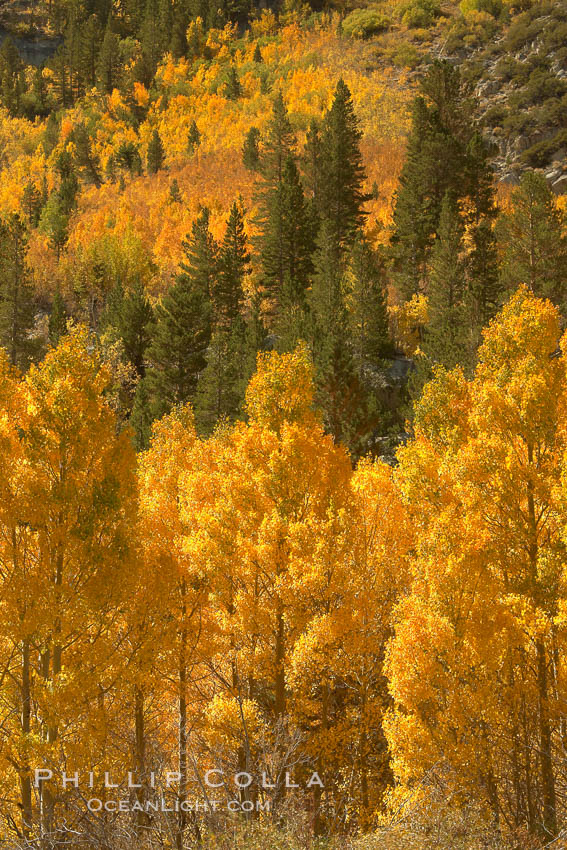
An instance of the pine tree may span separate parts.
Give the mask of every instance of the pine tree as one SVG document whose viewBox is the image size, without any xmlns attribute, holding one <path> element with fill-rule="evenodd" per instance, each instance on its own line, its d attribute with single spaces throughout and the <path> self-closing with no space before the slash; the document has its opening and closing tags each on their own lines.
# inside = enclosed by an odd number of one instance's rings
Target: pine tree
<svg viewBox="0 0 567 850">
<path fill-rule="evenodd" d="M 332 106 L 324 118 L 321 135 L 319 164 L 321 168 L 321 177 L 317 189 L 320 199 L 317 209 L 329 223 L 336 247 L 339 253 L 345 250 L 352 242 L 357 229 L 363 224 L 365 217 L 363 206 L 366 196 L 362 190 L 365 174 L 360 151 L 360 140 L 362 136 L 354 111 L 350 91 L 341 78 L 337 84 Z M 315 146 L 315 138 L 312 133 L 311 144 Z"/>
<path fill-rule="evenodd" d="M 0 49 L 0 90 L 3 106 L 14 116 L 19 116 L 21 112 L 21 102 L 25 89 L 25 83 L 22 79 L 23 64 L 18 49 L 9 35 L 4 40 Z"/>
<path fill-rule="evenodd" d="M 174 5 L 173 11 L 172 34 L 170 44 L 170 51 L 175 59 L 179 59 L 186 55 L 188 50 L 187 35 L 187 30 L 190 19 L 190 12 L 186 0 L 177 0 Z"/>
<path fill-rule="evenodd" d="M 255 47 L 255 48 L 253 56 L 253 59 L 255 63 L 262 63 L 263 59 L 262 60 L 262 55 L 259 43 L 257 41 Z"/>
<path fill-rule="evenodd" d="M 30 227 L 37 227 L 41 213 L 42 203 L 41 194 L 35 183 L 30 178 L 24 187 L 22 199 L 22 208 Z"/>
<path fill-rule="evenodd" d="M 103 37 L 99 19 L 96 15 L 92 14 L 82 23 L 79 47 L 79 55 L 78 59 L 81 82 L 81 87 L 85 89 L 89 89 L 95 86 L 97 82 L 97 65 Z"/>
<path fill-rule="evenodd" d="M 94 154 L 92 150 L 91 140 L 85 125 L 82 121 L 74 127 L 71 138 L 75 145 L 75 161 L 78 167 L 83 169 L 83 175 L 88 182 L 92 183 L 99 189 L 101 185 L 100 168 L 100 161 L 98 155 Z"/>
<path fill-rule="evenodd" d="M 250 271 L 250 256 L 247 246 L 247 239 L 244 227 L 243 212 L 241 204 L 234 202 L 231 208 L 218 260 L 218 273 L 213 289 L 214 320 L 215 325 L 230 328 L 236 321 L 240 317 L 244 298 L 244 280 Z"/>
<path fill-rule="evenodd" d="M 211 434 L 217 424 L 224 420 L 233 421 L 241 411 L 244 399 L 245 383 L 243 372 L 245 361 L 243 357 L 245 346 L 245 329 L 243 320 L 238 316 L 230 328 L 221 327 L 214 331 L 207 352 L 206 365 L 199 378 L 195 402 L 195 419 L 199 432 L 207 435 Z"/>
<path fill-rule="evenodd" d="M 201 139 L 201 135 L 199 131 L 196 123 L 193 118 L 189 131 L 188 138 L 188 153 L 193 154 L 199 146 Z"/>
<path fill-rule="evenodd" d="M 148 145 L 147 158 L 147 168 L 148 174 L 156 174 L 163 166 L 165 154 L 161 139 L 157 129 L 154 129 L 152 136 Z"/>
<path fill-rule="evenodd" d="M 97 83 L 100 89 L 107 94 L 111 94 L 114 88 L 118 87 L 120 83 L 120 58 L 118 38 L 113 29 L 113 20 L 111 15 L 109 15 L 101 48 L 97 62 Z"/>
<path fill-rule="evenodd" d="M 355 363 L 349 331 L 349 318 L 343 294 L 345 269 L 342 263 L 338 262 L 334 230 L 331 222 L 323 221 L 318 239 L 318 247 L 315 259 L 315 271 L 310 298 L 312 322 L 312 347 L 317 379 L 317 401 L 324 414 L 325 429 L 346 446 L 356 456 L 364 450 L 370 433 L 376 425 L 368 408 L 366 394 L 361 384 Z"/>
<path fill-rule="evenodd" d="M 217 268 L 217 247 L 209 231 L 209 212 L 204 208 L 194 223 L 190 239 L 184 242 L 185 259 L 174 285 L 156 308 L 151 342 L 148 353 L 149 368 L 146 378 L 153 416 L 161 416 L 177 404 L 192 398 L 196 390 L 198 378 L 206 364 L 206 354 L 211 335 L 211 292 Z"/>
<path fill-rule="evenodd" d="M 254 171 L 258 171 L 260 166 L 260 153 L 259 149 L 260 133 L 259 129 L 255 127 L 251 127 L 246 136 L 244 141 L 242 154 L 244 166 L 249 170 Z"/>
<path fill-rule="evenodd" d="M 422 347 L 427 358 L 425 380 L 431 376 L 433 366 L 440 365 L 452 370 L 457 364 L 472 366 L 473 352 L 471 345 L 470 306 L 467 302 L 465 256 L 463 240 L 464 228 L 454 194 L 448 192 L 443 200 L 438 235 L 432 252 L 428 310 L 429 318 Z"/>
<path fill-rule="evenodd" d="M 240 98 L 242 94 L 242 89 L 238 74 L 236 67 L 232 64 L 229 69 L 227 82 L 225 86 L 225 94 L 228 99 L 235 100 Z"/>
<path fill-rule="evenodd" d="M 175 177 L 171 183 L 169 189 L 169 202 L 172 204 L 182 203 L 182 198 L 178 181 Z"/>
<path fill-rule="evenodd" d="M 117 318 L 117 328 L 123 343 L 125 356 L 134 367 L 141 378 L 145 377 L 146 365 L 146 354 L 150 341 L 150 329 L 153 318 L 153 310 L 142 283 L 138 281 L 131 291 L 124 295 L 121 302 Z"/>
<path fill-rule="evenodd" d="M 30 336 L 34 321 L 34 297 L 25 260 L 27 237 L 27 232 L 23 221 L 16 215 L 12 215 L 0 224 L 0 344 L 7 350 L 10 361 L 13 365 L 24 368 L 28 365 L 37 347 L 34 340 Z"/>
<path fill-rule="evenodd" d="M 454 191 L 457 197 L 462 197 L 470 186 L 461 178 L 465 170 L 464 155 L 467 127 L 470 134 L 470 119 L 467 123 L 463 117 L 463 105 L 464 95 L 458 72 L 446 62 L 435 62 L 421 85 L 422 93 L 413 101 L 412 124 L 394 212 L 394 231 L 392 237 L 392 255 L 394 263 L 394 281 L 401 296 L 408 301 L 414 293 L 427 291 L 429 257 L 439 222 L 443 198 L 447 191 Z"/>
<path fill-rule="evenodd" d="M 323 214 L 322 203 L 322 188 L 321 184 L 323 179 L 322 152 L 320 128 L 316 121 L 312 120 L 306 135 L 305 145 L 301 159 L 306 198 L 312 208 L 314 217 L 319 220 Z"/>
<path fill-rule="evenodd" d="M 133 406 L 129 421 L 130 426 L 134 433 L 134 444 L 137 451 L 144 451 L 148 449 L 151 435 L 153 418 L 150 392 L 148 388 L 148 383 L 145 379 L 141 379 L 137 385 Z"/>
<path fill-rule="evenodd" d="M 382 359 L 393 350 L 389 330 L 384 274 L 373 251 L 363 235 L 359 232 L 353 244 L 346 268 L 346 290 L 348 294 L 348 313 L 353 352 L 361 377 L 367 369 L 376 370 Z"/>
<path fill-rule="evenodd" d="M 61 338 L 67 332 L 67 317 L 65 305 L 58 285 L 55 293 L 49 318 L 49 325 L 48 327 L 50 344 L 55 347 Z"/>
<path fill-rule="evenodd" d="M 537 295 L 549 297 L 559 306 L 567 305 L 567 239 L 565 235 L 566 218 L 558 208 L 544 176 L 533 172 L 526 172 L 522 177 L 519 187 L 512 194 L 510 210 L 500 216 L 497 227 L 498 240 L 502 254 L 501 278 L 503 286 L 510 292 L 515 290 L 519 284 L 525 284 Z"/>
</svg>

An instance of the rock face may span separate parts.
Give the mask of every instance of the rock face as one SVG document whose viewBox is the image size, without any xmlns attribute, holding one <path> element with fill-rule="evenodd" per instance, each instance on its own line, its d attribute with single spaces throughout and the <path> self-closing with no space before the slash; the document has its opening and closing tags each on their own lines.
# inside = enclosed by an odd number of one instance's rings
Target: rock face
<svg viewBox="0 0 567 850">
<path fill-rule="evenodd" d="M 467 49 L 467 57 L 459 62 L 465 77 L 470 80 L 480 103 L 481 120 L 486 135 L 497 147 L 496 168 L 502 182 L 515 183 L 522 171 L 529 168 L 543 171 L 557 194 L 567 192 L 567 40 L 567 5 L 564 0 L 551 0 L 545 3 L 536 0 L 528 10 L 512 15 L 509 23 L 500 28 L 501 34 L 487 43 Z"/>
</svg>

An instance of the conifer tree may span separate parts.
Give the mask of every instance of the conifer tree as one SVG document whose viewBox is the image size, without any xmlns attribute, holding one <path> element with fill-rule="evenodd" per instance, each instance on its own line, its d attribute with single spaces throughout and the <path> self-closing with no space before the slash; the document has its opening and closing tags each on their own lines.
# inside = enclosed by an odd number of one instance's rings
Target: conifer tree
<svg viewBox="0 0 567 850">
<path fill-rule="evenodd" d="M 147 157 L 147 169 L 149 174 L 156 174 L 163 166 L 165 154 L 161 139 L 157 129 L 154 129 L 148 146 Z"/>
<path fill-rule="evenodd" d="M 231 65 L 228 74 L 228 78 L 225 87 L 225 93 L 227 97 L 232 100 L 236 100 L 240 98 L 242 94 L 242 89 L 237 70 L 233 63 Z"/>
<path fill-rule="evenodd" d="M 113 89 L 118 87 L 120 80 L 120 60 L 118 39 L 113 28 L 113 20 L 111 15 L 109 15 L 101 48 L 97 62 L 97 80 L 99 88 L 104 92 L 108 94 L 112 93 Z"/>
<path fill-rule="evenodd" d="M 28 365 L 36 349 L 35 342 L 30 336 L 34 321 L 34 298 L 25 259 L 27 234 L 23 221 L 16 215 L 12 215 L 0 224 L 0 343 L 7 351 L 11 364 L 23 368 Z"/>
<path fill-rule="evenodd" d="M 255 48 L 254 50 L 253 59 L 255 63 L 260 63 L 263 61 L 260 46 L 258 42 L 256 42 Z"/>
<path fill-rule="evenodd" d="M 369 420 L 366 393 L 361 385 L 353 353 L 349 330 L 349 318 L 343 294 L 345 266 L 338 261 L 334 230 L 331 222 L 323 221 L 318 239 L 318 248 L 315 257 L 315 271 L 310 298 L 312 322 L 312 341 L 313 357 L 316 368 L 318 404 L 323 411 L 326 430 L 345 445 L 355 456 L 362 452 L 373 425 Z"/>
<path fill-rule="evenodd" d="M 199 146 L 201 139 L 201 135 L 199 131 L 196 123 L 194 119 L 193 119 L 189 129 L 188 140 L 188 153 L 193 154 Z"/>
<path fill-rule="evenodd" d="M 376 256 L 364 236 L 359 233 L 353 243 L 346 270 L 346 286 L 348 305 L 349 326 L 354 356 L 362 377 L 366 368 L 375 369 L 379 366 L 380 362 L 393 348 L 389 332 L 387 308 L 383 271 L 380 267 Z"/>
<path fill-rule="evenodd" d="M 37 227 L 41 213 L 42 201 L 41 194 L 35 183 L 30 178 L 24 187 L 22 199 L 22 208 L 30 227 Z"/>
<path fill-rule="evenodd" d="M 151 398 L 147 379 L 141 379 L 137 384 L 132 411 L 130 416 L 129 423 L 134 433 L 134 445 L 137 451 L 145 451 L 149 448 L 153 419 Z"/>
<path fill-rule="evenodd" d="M 245 389 L 243 374 L 245 337 L 245 327 L 242 319 L 239 315 L 229 328 L 218 328 L 213 332 L 207 352 L 206 365 L 199 378 L 195 401 L 195 419 L 199 432 L 209 435 L 218 423 L 224 420 L 233 421 L 241 411 Z"/>
<path fill-rule="evenodd" d="M 173 204 L 181 203 L 182 199 L 179 184 L 176 178 L 174 178 L 171 183 L 169 189 L 169 202 Z"/>
<path fill-rule="evenodd" d="M 209 211 L 204 209 L 193 224 L 191 237 L 183 243 L 185 257 L 174 285 L 156 308 L 151 342 L 148 353 L 150 367 L 146 378 L 153 416 L 161 416 L 175 405 L 191 398 L 195 392 L 199 375 L 206 364 L 206 352 L 211 338 L 211 292 L 217 269 L 217 246 L 209 232 Z"/>
<path fill-rule="evenodd" d="M 355 115 L 350 91 L 341 78 L 337 84 L 332 105 L 324 119 L 321 134 L 319 163 L 321 170 L 321 174 L 317 189 L 319 196 L 318 211 L 323 214 L 330 226 L 330 230 L 339 253 L 345 250 L 352 242 L 357 229 L 362 225 L 365 217 L 363 206 L 366 196 L 362 190 L 365 174 L 359 145 L 362 135 Z M 317 143 L 316 137 L 312 129 L 310 139 L 310 145 L 315 150 Z"/>
<path fill-rule="evenodd" d="M 510 210 L 500 216 L 497 227 L 498 240 L 502 254 L 501 279 L 503 285 L 509 292 L 515 290 L 522 283 L 537 295 L 549 297 L 557 304 L 564 307 L 567 302 L 567 239 L 565 235 L 565 217 L 559 210 L 543 175 L 527 171 L 522 177 L 519 187 L 512 194 Z"/>
<path fill-rule="evenodd" d="M 240 317 L 244 298 L 244 280 L 250 271 L 250 257 L 244 225 L 242 206 L 235 201 L 232 205 L 226 227 L 224 238 L 219 252 L 218 265 L 218 272 L 213 289 L 214 321 L 217 326 L 228 328 Z"/>
<path fill-rule="evenodd" d="M 56 346 L 61 338 L 66 333 L 67 327 L 67 317 L 65 305 L 59 286 L 58 286 L 55 293 L 49 318 L 49 341 L 52 346 Z"/>
<path fill-rule="evenodd" d="M 263 285 L 270 299 L 269 311 L 273 318 L 282 313 L 282 298 L 292 304 L 302 304 L 312 270 L 313 230 L 304 199 L 302 186 L 293 152 L 295 141 L 283 99 L 280 92 L 275 99 L 272 118 L 268 126 L 261 164 L 261 176 L 258 196 L 260 212 L 257 222 L 259 227 L 258 245 L 263 273 Z"/>
<path fill-rule="evenodd" d="M 242 154 L 244 166 L 249 170 L 258 172 L 260 164 L 260 153 L 259 149 L 260 131 L 255 127 L 251 127 L 246 136 L 244 141 Z"/>
<path fill-rule="evenodd" d="M 392 252 L 394 263 L 394 281 L 401 296 L 409 300 L 413 294 L 427 291 L 429 256 L 439 222 L 443 198 L 447 190 L 454 190 L 457 196 L 464 194 L 462 190 L 463 154 L 463 139 L 455 134 L 455 130 L 462 130 L 463 121 L 455 116 L 461 114 L 462 89 L 458 72 L 447 63 L 436 62 L 422 82 L 420 95 L 414 100 L 411 131 L 409 136 L 405 163 L 401 173 L 394 214 L 394 230 L 392 238 Z"/>
<path fill-rule="evenodd" d="M 470 313 L 466 289 L 466 277 L 463 240 L 464 229 L 455 197 L 448 192 L 443 200 L 438 235 L 432 253 L 428 308 L 429 318 L 422 347 L 427 359 L 422 370 L 421 384 L 432 375 L 432 366 L 441 365 L 450 370 L 459 364 L 465 366 L 472 366 Z"/>
</svg>

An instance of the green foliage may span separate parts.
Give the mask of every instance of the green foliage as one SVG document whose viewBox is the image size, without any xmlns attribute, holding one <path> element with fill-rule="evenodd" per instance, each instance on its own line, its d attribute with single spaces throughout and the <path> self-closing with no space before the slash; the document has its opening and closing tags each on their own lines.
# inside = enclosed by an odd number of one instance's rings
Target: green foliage
<svg viewBox="0 0 567 850">
<path fill-rule="evenodd" d="M 196 123 L 194 119 L 193 119 L 189 129 L 188 138 L 188 153 L 193 154 L 200 144 L 201 139 L 201 135 Z"/>
<path fill-rule="evenodd" d="M 49 319 L 48 331 L 50 344 L 55 347 L 61 338 L 67 331 L 67 315 L 64 301 L 61 294 L 59 286 L 57 288 L 54 296 Z"/>
<path fill-rule="evenodd" d="M 169 411 L 176 405 L 192 398 L 196 390 L 199 375 L 206 365 L 206 354 L 211 336 L 211 293 L 217 268 L 217 246 L 209 232 L 209 211 L 204 209 L 193 224 L 191 236 L 184 243 L 185 259 L 173 286 L 156 308 L 151 342 L 148 353 L 149 368 L 146 378 L 146 385 L 151 401 L 151 412 L 153 417 L 158 417 Z"/>
<path fill-rule="evenodd" d="M 260 164 L 260 152 L 259 148 L 260 132 L 257 127 L 251 127 L 246 136 L 245 139 L 242 152 L 243 162 L 246 168 L 252 171 L 258 171 Z"/>
<path fill-rule="evenodd" d="M 34 293 L 25 259 L 27 232 L 24 222 L 17 216 L 12 214 L 7 220 L 0 222 L 0 344 L 7 350 L 10 361 L 15 367 L 26 368 L 38 348 L 32 334 L 35 310 Z"/>
<path fill-rule="evenodd" d="M 401 18 L 404 25 L 410 28 L 426 28 L 431 26 L 435 20 L 440 14 L 440 3 L 436 0 L 410 0 L 410 2 L 401 7 Z"/>
<path fill-rule="evenodd" d="M 164 147 L 158 132 L 155 128 L 148 145 L 147 158 L 147 168 L 148 174 L 154 174 L 162 169 L 165 157 Z"/>
<path fill-rule="evenodd" d="M 342 22 L 342 33 L 348 37 L 356 39 L 366 39 L 378 33 L 383 32 L 388 29 L 390 22 L 388 18 L 376 8 L 368 8 L 364 9 L 357 9 L 351 12 Z"/>
<path fill-rule="evenodd" d="M 502 215 L 498 222 L 497 231 L 502 253 L 501 275 L 503 284 L 510 293 L 521 284 L 528 286 L 536 295 L 549 297 L 563 307 L 567 304 L 567 239 L 565 235 L 565 217 L 557 208 L 552 194 L 543 175 L 527 171 L 523 176 L 519 186 L 512 195 L 510 211 Z"/>
<path fill-rule="evenodd" d="M 503 6 L 502 4 L 502 0 L 461 0 L 459 7 L 463 15 L 466 16 L 471 12 L 485 12 L 496 18 L 501 14 Z"/>
</svg>

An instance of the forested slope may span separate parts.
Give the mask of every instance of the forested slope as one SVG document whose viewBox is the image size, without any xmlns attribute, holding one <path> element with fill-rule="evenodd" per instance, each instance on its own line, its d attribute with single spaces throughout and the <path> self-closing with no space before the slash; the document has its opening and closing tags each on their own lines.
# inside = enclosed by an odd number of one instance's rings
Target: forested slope
<svg viewBox="0 0 567 850">
<path fill-rule="evenodd" d="M 0 838 L 10 847 L 223 847 L 538 848 L 562 841 L 566 825 L 566 431 L 567 226 L 564 195 L 565 72 L 563 3 L 411 0 L 356 6 L 285 3 L 271 9 L 213 0 L 53 0 L 31 4 L 4 4 L 4 24 L 16 37 L 53 37 L 53 54 L 45 66 L 26 66 L 10 37 L 0 48 Z M 125 809 L 85 809 L 85 789 L 62 781 L 74 769 L 91 777 L 93 796 L 112 803 L 104 773 L 116 778 Z M 210 807 L 209 772 L 225 771 L 220 811 Z M 53 772 L 34 784 L 36 765 Z M 250 787 L 232 780 L 251 772 Z"/>
</svg>

